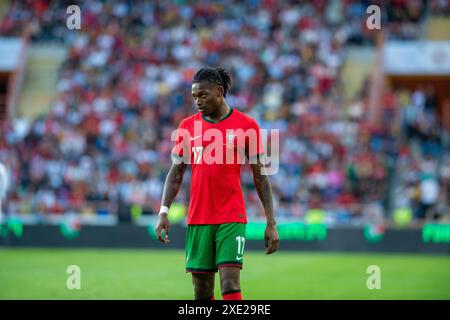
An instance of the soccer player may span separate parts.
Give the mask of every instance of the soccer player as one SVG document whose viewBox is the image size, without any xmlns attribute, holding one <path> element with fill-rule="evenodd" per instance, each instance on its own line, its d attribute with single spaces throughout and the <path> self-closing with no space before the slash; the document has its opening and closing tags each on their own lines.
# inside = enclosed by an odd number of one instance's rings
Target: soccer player
<svg viewBox="0 0 450 320">
<path fill-rule="evenodd" d="M 264 153 L 259 127 L 255 120 L 241 112 L 227 105 L 225 98 L 231 86 L 231 78 L 228 72 L 221 68 L 202 68 L 195 74 L 192 84 L 192 95 L 199 112 L 181 121 L 177 133 L 177 144 L 172 151 L 173 162 L 166 178 L 156 231 L 158 239 L 165 244 L 169 242 L 168 234 L 170 227 L 167 215 L 170 207 L 178 192 L 188 163 L 191 164 L 190 202 L 187 219 L 186 256 L 186 272 L 191 272 L 194 286 L 195 299 L 214 300 L 214 286 L 215 272 L 219 271 L 222 296 L 224 300 L 241 300 L 240 274 L 243 264 L 243 256 L 245 243 L 246 215 L 244 200 L 240 180 L 240 167 L 246 158 L 250 163 L 257 192 L 264 208 L 267 219 L 267 225 L 265 231 L 265 241 L 266 255 L 275 252 L 279 246 L 279 240 L 273 208 L 271 186 L 260 157 Z M 208 153 L 210 158 L 214 156 L 221 161 L 208 161 Z M 215 144 L 215 150 L 208 152 L 209 147 Z"/>
</svg>

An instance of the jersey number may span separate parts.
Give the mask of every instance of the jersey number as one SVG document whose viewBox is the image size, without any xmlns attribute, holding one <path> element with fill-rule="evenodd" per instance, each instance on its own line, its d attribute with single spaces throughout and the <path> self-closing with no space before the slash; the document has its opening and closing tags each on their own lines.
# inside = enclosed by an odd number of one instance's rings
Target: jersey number
<svg viewBox="0 0 450 320">
<path fill-rule="evenodd" d="M 238 247 L 237 254 L 242 256 L 244 252 L 245 241 L 245 237 L 239 236 L 237 236 L 236 239 L 238 243 Z"/>
<path fill-rule="evenodd" d="M 203 147 L 202 146 L 198 146 L 196 147 L 192 147 L 192 151 L 194 155 L 194 164 L 199 164 L 202 158 Z"/>
</svg>

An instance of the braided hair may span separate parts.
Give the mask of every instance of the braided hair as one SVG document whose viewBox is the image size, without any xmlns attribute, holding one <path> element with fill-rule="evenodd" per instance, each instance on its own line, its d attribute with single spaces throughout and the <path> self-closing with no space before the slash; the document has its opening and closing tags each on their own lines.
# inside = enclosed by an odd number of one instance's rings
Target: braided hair
<svg viewBox="0 0 450 320">
<path fill-rule="evenodd" d="M 224 90 L 223 97 L 226 97 L 226 94 L 230 91 L 232 81 L 229 72 L 222 68 L 221 67 L 217 68 L 212 68 L 206 67 L 199 70 L 195 75 L 192 83 L 199 83 L 205 81 L 211 82 L 216 84 L 222 86 Z"/>
</svg>

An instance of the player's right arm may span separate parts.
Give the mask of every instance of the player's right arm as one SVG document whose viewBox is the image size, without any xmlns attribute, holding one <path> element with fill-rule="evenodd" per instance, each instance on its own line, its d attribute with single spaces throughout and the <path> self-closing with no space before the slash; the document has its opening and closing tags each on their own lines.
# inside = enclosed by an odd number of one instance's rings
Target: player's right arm
<svg viewBox="0 0 450 320">
<path fill-rule="evenodd" d="M 182 183 L 184 174 L 188 165 L 184 163 L 172 163 L 171 167 L 166 178 L 162 199 L 162 206 L 170 207 L 176 196 Z M 164 243 L 169 243 L 168 233 L 170 228 L 170 224 L 166 213 L 160 213 L 156 229 L 156 233 L 158 240 Z M 164 229 L 164 237 L 161 235 Z"/>
</svg>

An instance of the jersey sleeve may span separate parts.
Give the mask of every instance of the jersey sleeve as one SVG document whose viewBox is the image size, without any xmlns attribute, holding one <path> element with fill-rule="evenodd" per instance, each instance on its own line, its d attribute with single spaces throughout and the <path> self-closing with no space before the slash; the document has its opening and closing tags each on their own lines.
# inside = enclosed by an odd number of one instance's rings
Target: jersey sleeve
<svg viewBox="0 0 450 320">
<path fill-rule="evenodd" d="M 189 131 L 187 130 L 185 121 L 183 120 L 172 137 L 172 141 L 174 141 L 173 147 L 171 153 L 173 158 L 174 157 L 179 158 L 183 158 L 185 154 L 187 154 L 188 143 L 190 135 L 189 136 Z"/>
<path fill-rule="evenodd" d="M 246 155 L 247 155 L 249 159 L 264 154 L 265 151 L 261 134 L 261 130 L 258 124 L 255 120 L 251 119 L 250 123 L 249 128 L 250 129 L 256 132 L 256 134 L 254 135 L 249 135 L 246 142 Z M 255 142 L 255 138 L 251 138 L 256 136 L 256 140 Z"/>
</svg>

